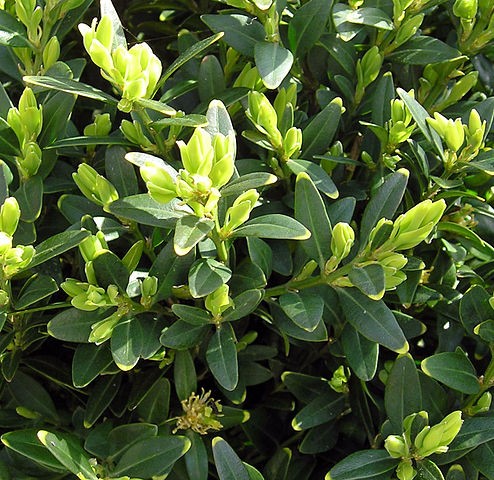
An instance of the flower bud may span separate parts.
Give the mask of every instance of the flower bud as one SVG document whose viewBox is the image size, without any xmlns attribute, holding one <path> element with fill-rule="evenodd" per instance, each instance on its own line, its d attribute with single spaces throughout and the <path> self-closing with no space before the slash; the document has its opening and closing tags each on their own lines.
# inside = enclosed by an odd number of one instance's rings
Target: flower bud
<svg viewBox="0 0 494 480">
<path fill-rule="evenodd" d="M 478 0 L 456 0 L 453 6 L 453 11 L 454 15 L 462 19 L 471 20 L 475 19 L 477 13 L 478 5 Z"/>
<path fill-rule="evenodd" d="M 98 174 L 94 168 L 86 164 L 79 165 L 77 173 L 73 173 L 72 175 L 75 182 L 81 191 L 88 199 L 101 206 L 105 207 L 119 198 L 118 192 L 112 184 L 104 177 Z"/>
<path fill-rule="evenodd" d="M 17 228 L 20 217 L 20 208 L 17 201 L 14 197 L 7 197 L 4 202 L 0 208 L 0 231 L 11 237 L 13 236 Z"/>
<path fill-rule="evenodd" d="M 91 235 L 85 238 L 79 245 L 79 249 L 84 260 L 86 262 L 92 261 L 100 251 L 108 249 L 108 245 L 104 237 L 103 231 L 98 231 L 96 235 Z"/>
<path fill-rule="evenodd" d="M 37 173 L 42 161 L 42 152 L 39 146 L 36 142 L 28 142 L 23 145 L 22 151 L 23 157 L 16 157 L 20 173 L 25 178 L 33 176 Z"/>
<path fill-rule="evenodd" d="M 158 285 L 158 279 L 154 276 L 149 276 L 145 278 L 144 278 L 141 284 L 141 293 L 143 296 L 150 297 L 155 295 L 157 291 Z"/>
<path fill-rule="evenodd" d="M 34 247 L 30 246 L 25 246 L 20 245 L 10 249 L 4 254 L 3 261 L 3 265 L 4 277 L 7 279 L 11 278 L 21 270 L 27 267 L 31 262 L 33 257 L 35 253 Z"/>
<path fill-rule="evenodd" d="M 277 115 L 275 110 L 264 94 L 254 91 L 250 91 L 248 97 L 248 102 L 249 106 L 246 112 L 247 116 L 254 124 L 258 130 L 268 136 L 269 140 L 276 149 L 281 148 L 283 144 L 282 136 L 277 127 Z"/>
<path fill-rule="evenodd" d="M 389 435 L 386 439 L 384 445 L 385 449 L 387 450 L 391 457 L 396 458 L 406 458 L 409 454 L 409 450 L 403 437 L 396 435 Z"/>
<path fill-rule="evenodd" d="M 105 48 L 110 51 L 112 48 L 114 34 L 113 29 L 113 24 L 111 18 L 107 15 L 103 15 L 99 22 L 95 31 L 95 37 L 101 45 Z"/>
<path fill-rule="evenodd" d="M 60 55 L 60 45 L 57 37 L 53 35 L 47 43 L 44 50 L 42 55 L 43 61 L 43 66 L 45 71 L 55 64 L 58 60 Z"/>
<path fill-rule="evenodd" d="M 332 253 L 337 259 L 341 260 L 345 258 L 349 254 L 355 240 L 355 233 L 351 226 L 344 222 L 339 222 L 334 226 L 332 234 L 331 245 L 331 249 Z"/>
<path fill-rule="evenodd" d="M 441 218 L 446 207 L 444 200 L 433 202 L 428 199 L 418 204 L 408 211 L 397 218 L 393 224 L 393 229 L 388 240 L 382 246 L 383 250 L 406 250 L 415 246 L 427 238 Z"/>
<path fill-rule="evenodd" d="M 439 113 L 435 111 L 433 120 L 431 117 L 426 118 L 428 123 L 439 135 L 446 143 L 449 149 L 455 152 L 457 152 L 464 142 L 464 130 L 460 117 L 455 120 L 447 119 Z"/>
<path fill-rule="evenodd" d="M 1 289 L 0 290 L 0 309 L 2 309 L 8 306 L 10 301 L 9 296 L 7 292 Z"/>
<path fill-rule="evenodd" d="M 422 23 L 424 18 L 424 14 L 421 14 L 412 16 L 404 21 L 399 27 L 394 40 L 393 45 L 400 46 L 414 36 L 417 31 L 420 27 Z"/>
<path fill-rule="evenodd" d="M 416 476 L 417 471 L 413 468 L 412 463 L 413 462 L 409 459 L 405 459 L 407 460 L 402 460 L 399 464 L 396 470 L 396 474 L 399 480 L 413 480 Z"/>
<path fill-rule="evenodd" d="M 187 144 L 181 141 L 176 143 L 179 147 L 182 161 L 185 170 L 192 174 L 199 174 L 207 177 L 211 171 L 213 163 L 214 153 L 211 136 L 207 131 L 200 127 L 195 129 L 194 133 Z"/>
<path fill-rule="evenodd" d="M 177 188 L 175 180 L 169 171 L 153 163 L 147 162 L 145 165 L 140 167 L 140 172 L 142 177 L 146 183 L 146 186 L 152 198 L 160 203 L 169 203 L 172 199 L 177 197 Z"/>
<path fill-rule="evenodd" d="M 111 122 L 109 113 L 105 113 L 103 114 L 96 114 L 93 122 L 85 127 L 83 133 L 87 136 L 105 136 L 109 134 L 111 130 Z"/>
<path fill-rule="evenodd" d="M 292 156 L 296 156 L 300 151 L 302 144 L 302 132 L 299 128 L 291 127 L 287 132 L 283 140 L 283 148 L 284 154 L 287 158 L 291 158 Z"/>
<path fill-rule="evenodd" d="M 88 288 L 88 284 L 72 278 L 69 278 L 60 284 L 61 288 L 66 292 L 68 296 L 73 297 L 86 293 Z"/>
<path fill-rule="evenodd" d="M 417 436 L 414 443 L 416 448 L 417 454 L 423 457 L 429 456 L 434 453 L 443 453 L 447 451 L 449 445 L 460 431 L 463 421 L 461 417 L 461 411 L 454 411 L 446 417 L 438 424 L 431 427 L 425 427 Z"/>
<path fill-rule="evenodd" d="M 348 393 L 349 389 L 348 388 L 348 383 L 350 375 L 350 371 L 342 365 L 336 369 L 332 376 L 331 380 L 329 382 L 330 387 L 335 391 L 339 393 Z"/>
<path fill-rule="evenodd" d="M 233 204 L 227 211 L 225 224 L 221 230 L 222 234 L 226 239 L 233 231 L 247 221 L 253 208 L 254 208 L 260 194 L 254 189 L 250 189 L 237 197 Z"/>
<path fill-rule="evenodd" d="M 229 287 L 227 284 L 223 284 L 213 292 L 206 296 L 205 302 L 205 306 L 211 313 L 216 318 L 220 317 L 223 312 L 230 307 L 234 307 L 233 300 L 229 296 Z"/>
<path fill-rule="evenodd" d="M 366 86 L 373 82 L 377 77 L 381 69 L 382 63 L 384 58 L 382 53 L 380 53 L 378 46 L 372 46 L 364 55 L 362 59 L 357 62 L 357 71 L 361 70 L 362 85 Z"/>
<path fill-rule="evenodd" d="M 12 237 L 4 232 L 0 232 L 0 255 L 2 255 L 12 248 Z"/>
<path fill-rule="evenodd" d="M 89 341 L 98 345 L 103 343 L 107 340 L 110 339 L 114 328 L 119 322 L 122 317 L 122 315 L 117 311 L 105 319 L 95 323 L 91 327 L 91 333 L 88 339 Z"/>
</svg>

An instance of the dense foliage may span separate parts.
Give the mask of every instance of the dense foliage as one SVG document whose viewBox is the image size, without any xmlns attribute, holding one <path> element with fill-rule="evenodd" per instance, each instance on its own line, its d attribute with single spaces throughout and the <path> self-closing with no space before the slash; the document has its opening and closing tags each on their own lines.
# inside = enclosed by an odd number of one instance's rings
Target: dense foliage
<svg viewBox="0 0 494 480">
<path fill-rule="evenodd" d="M 100 0 L 1 0 L 0 5 L 0 425 L 0 479 L 5 480 L 118 479 L 223 480 L 494 479 L 494 416 L 490 390 L 494 383 L 494 157 L 492 153 L 494 0 L 226 0 L 222 3 L 190 0 Z"/>
</svg>

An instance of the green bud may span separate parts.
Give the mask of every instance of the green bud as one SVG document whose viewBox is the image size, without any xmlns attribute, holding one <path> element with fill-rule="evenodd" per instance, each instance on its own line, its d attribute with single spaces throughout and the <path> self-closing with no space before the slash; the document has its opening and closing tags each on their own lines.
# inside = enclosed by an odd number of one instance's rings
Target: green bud
<svg viewBox="0 0 494 480">
<path fill-rule="evenodd" d="M 198 174 L 204 176 L 208 176 L 211 171 L 213 165 L 214 153 L 211 136 L 207 131 L 200 127 L 195 129 L 194 133 L 187 144 L 182 141 L 177 142 L 180 152 L 183 165 L 186 171 L 192 174 Z"/>
<path fill-rule="evenodd" d="M 12 248 L 12 237 L 4 232 L 0 232 L 0 255 L 2 255 Z"/>
<path fill-rule="evenodd" d="M 449 445 L 460 431 L 463 421 L 461 417 L 461 411 L 454 411 L 446 417 L 438 424 L 431 427 L 426 427 L 419 433 L 415 439 L 415 445 L 418 456 L 425 457 L 435 453 L 443 453 L 447 451 Z"/>
<path fill-rule="evenodd" d="M 442 199 L 438 201 L 434 202 L 428 199 L 418 204 L 407 212 L 399 216 L 394 222 L 392 231 L 389 240 L 384 243 L 381 248 L 384 250 L 406 250 L 414 247 L 427 238 L 441 218 L 446 207 L 446 203 Z"/>
<path fill-rule="evenodd" d="M 87 136 L 105 136 L 109 134 L 111 130 L 111 122 L 109 113 L 105 113 L 103 114 L 96 114 L 93 122 L 85 127 L 83 133 Z"/>
<path fill-rule="evenodd" d="M 4 277 L 8 279 L 14 276 L 21 270 L 25 268 L 30 264 L 35 253 L 34 247 L 30 246 L 24 246 L 20 245 L 10 249 L 4 254 L 3 259 L 3 265 Z"/>
<path fill-rule="evenodd" d="M 56 61 L 58 61 L 60 54 L 60 45 L 57 37 L 53 35 L 47 43 L 44 50 L 42 55 L 43 61 L 43 66 L 45 71 L 55 64 Z"/>
<path fill-rule="evenodd" d="M 158 285 L 158 281 L 157 277 L 153 276 L 148 276 L 142 280 L 141 287 L 141 293 L 143 297 L 152 297 L 157 293 Z"/>
<path fill-rule="evenodd" d="M 478 7 L 478 0 L 456 0 L 453 6 L 453 11 L 454 15 L 462 19 L 471 20 L 475 19 L 477 13 Z"/>
<path fill-rule="evenodd" d="M 98 231 L 96 235 L 91 235 L 85 238 L 79 245 L 79 249 L 82 255 L 85 262 L 92 261 L 97 255 L 100 252 L 108 249 L 108 245 L 104 237 L 104 232 Z"/>
<path fill-rule="evenodd" d="M 393 43 L 397 47 L 401 45 L 407 41 L 415 35 L 417 31 L 420 27 L 422 23 L 424 18 L 424 14 L 420 14 L 411 17 L 405 20 L 400 26 L 396 34 L 395 39 Z"/>
<path fill-rule="evenodd" d="M 409 454 L 409 450 L 407 444 L 402 436 L 394 435 L 389 435 L 386 439 L 384 445 L 385 449 L 387 450 L 391 457 L 396 458 L 407 458 Z"/>
<path fill-rule="evenodd" d="M 17 228 L 20 217 L 20 208 L 17 201 L 14 197 L 7 197 L 4 202 L 0 208 L 0 231 L 11 237 L 13 236 Z"/>
<path fill-rule="evenodd" d="M 107 15 L 103 15 L 95 31 L 95 38 L 108 50 L 112 50 L 113 38 L 114 38 L 113 25 L 111 18 Z"/>
<path fill-rule="evenodd" d="M 254 189 L 250 189 L 237 197 L 232 206 L 227 210 L 225 223 L 221 230 L 223 236 L 226 238 L 237 228 L 247 221 L 253 208 L 254 208 L 260 194 Z"/>
<path fill-rule="evenodd" d="M 466 136 L 468 145 L 473 149 L 476 150 L 480 149 L 484 143 L 485 130 L 486 126 L 486 121 L 482 121 L 480 116 L 476 110 L 472 109 L 470 113 L 468 126 L 464 126 Z"/>
<path fill-rule="evenodd" d="M 235 167 L 234 161 L 236 148 L 235 136 L 233 134 L 226 136 L 218 133 L 214 136 L 212 141 L 214 153 L 213 161 L 213 165 L 209 174 L 213 186 L 219 188 L 226 184 L 230 180 L 233 175 Z"/>
<path fill-rule="evenodd" d="M 413 480 L 416 476 L 417 472 L 416 471 L 413 467 L 412 465 L 412 461 L 410 459 L 406 459 L 401 461 L 396 470 L 396 473 L 399 480 Z"/>
<path fill-rule="evenodd" d="M 283 139 L 277 127 L 277 120 L 278 122 L 276 111 L 264 94 L 254 91 L 250 91 L 248 97 L 248 102 L 249 106 L 246 114 L 259 131 L 267 136 L 274 148 L 279 149 L 283 147 Z"/>
<path fill-rule="evenodd" d="M 283 142 L 283 147 L 284 155 L 288 158 L 295 156 L 297 156 L 300 151 L 302 144 L 302 132 L 299 128 L 291 127 L 286 133 Z"/>
<path fill-rule="evenodd" d="M 5 291 L 0 289 L 0 309 L 3 309 L 9 305 L 10 301 L 8 293 Z"/>
<path fill-rule="evenodd" d="M 331 380 L 329 382 L 330 387 L 334 390 L 339 393 L 348 393 L 349 389 L 348 388 L 348 383 L 350 375 L 350 370 L 342 365 L 333 373 Z"/>
<path fill-rule="evenodd" d="M 147 162 L 142 166 L 140 168 L 140 172 L 142 177 L 146 183 L 146 186 L 152 198 L 158 202 L 163 203 L 169 203 L 172 199 L 177 197 L 177 187 L 175 179 L 172 175 L 171 171 L 167 170 L 165 166 L 160 166 L 154 163 Z"/>
<path fill-rule="evenodd" d="M 440 136 L 446 143 L 449 149 L 456 153 L 463 144 L 465 135 L 462 123 L 460 117 L 455 120 L 447 119 L 439 113 L 435 111 L 433 120 L 431 117 L 426 118 L 428 123 Z"/>
<path fill-rule="evenodd" d="M 141 124 L 137 121 L 130 122 L 130 121 L 123 119 L 120 128 L 126 139 L 136 144 L 141 146 L 145 150 L 152 150 L 153 144 L 147 137 L 143 132 Z"/>
<path fill-rule="evenodd" d="M 390 237 L 391 233 L 393 229 L 393 221 L 383 218 L 378 221 L 375 227 L 371 230 L 368 243 L 369 243 L 371 250 L 375 250 L 381 247 Z"/>
<path fill-rule="evenodd" d="M 381 69 L 382 63 L 384 58 L 382 54 L 377 46 L 374 46 L 366 52 L 362 58 L 357 61 L 356 70 L 357 70 L 358 84 L 363 88 L 364 88 L 374 81 L 377 77 Z"/>
<path fill-rule="evenodd" d="M 343 259 L 349 254 L 355 240 L 355 233 L 351 226 L 344 222 L 339 222 L 334 226 L 332 234 L 331 245 L 331 249 L 332 253 L 335 257 L 341 261 Z"/>
<path fill-rule="evenodd" d="M 234 306 L 233 301 L 229 296 L 229 287 L 227 284 L 223 284 L 213 292 L 206 296 L 205 303 L 206 308 L 210 311 L 213 317 L 219 318 L 223 312 L 229 308 Z"/>
<path fill-rule="evenodd" d="M 86 293 L 89 285 L 86 283 L 72 278 L 68 278 L 60 284 L 61 288 L 66 292 L 68 296 L 73 297 Z"/>
<path fill-rule="evenodd" d="M 234 82 L 233 87 L 242 87 L 250 89 L 248 90 L 256 91 L 260 89 L 262 85 L 262 80 L 256 67 L 251 64 L 252 63 L 247 63 L 242 70 Z"/>
<path fill-rule="evenodd" d="M 101 206 L 105 207 L 119 198 L 118 192 L 112 184 L 104 177 L 98 174 L 95 169 L 86 164 L 79 165 L 77 173 L 73 173 L 72 175 L 75 182 L 81 191 L 88 199 Z"/>
<path fill-rule="evenodd" d="M 18 167 L 22 177 L 27 178 L 33 176 L 37 173 L 42 161 L 42 152 L 38 144 L 34 142 L 28 142 L 23 145 L 22 151 L 23 157 L 16 157 Z"/>
<path fill-rule="evenodd" d="M 93 343 L 99 345 L 110 339 L 114 328 L 119 322 L 122 317 L 121 313 L 117 311 L 105 319 L 97 322 L 91 326 L 91 333 L 88 340 Z"/>
</svg>

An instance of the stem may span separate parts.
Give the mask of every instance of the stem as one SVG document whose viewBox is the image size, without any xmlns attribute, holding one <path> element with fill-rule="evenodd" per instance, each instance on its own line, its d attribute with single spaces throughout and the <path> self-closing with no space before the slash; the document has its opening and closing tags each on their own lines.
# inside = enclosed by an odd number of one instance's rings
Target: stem
<svg viewBox="0 0 494 480">
<path fill-rule="evenodd" d="M 491 359 L 482 378 L 480 385 L 480 391 L 467 397 L 467 401 L 464 406 L 462 410 L 466 411 L 476 403 L 482 396 L 489 389 L 494 386 L 494 345 L 491 344 L 490 348 L 491 354 Z"/>
<path fill-rule="evenodd" d="M 360 255 L 342 267 L 328 274 L 321 273 L 319 276 L 298 280 L 291 280 L 284 284 L 279 286 L 270 288 L 265 290 L 264 299 L 281 295 L 291 290 L 299 290 L 316 286 L 328 284 L 349 273 L 354 264 L 357 260 L 361 260 Z"/>
</svg>

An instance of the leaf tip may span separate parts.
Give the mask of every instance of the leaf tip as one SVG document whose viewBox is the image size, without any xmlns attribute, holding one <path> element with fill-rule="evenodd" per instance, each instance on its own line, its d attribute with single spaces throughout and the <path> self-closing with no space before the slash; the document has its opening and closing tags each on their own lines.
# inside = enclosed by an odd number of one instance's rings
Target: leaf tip
<svg viewBox="0 0 494 480">
<path fill-rule="evenodd" d="M 45 446 L 47 446 L 48 441 L 47 443 L 46 437 L 49 433 L 49 432 L 42 430 L 41 430 L 37 432 L 37 436 L 41 443 Z"/>
</svg>

